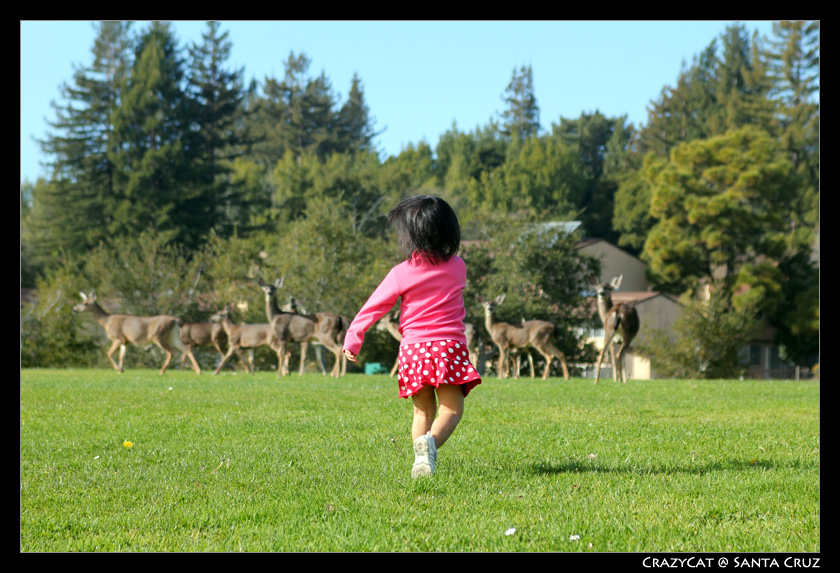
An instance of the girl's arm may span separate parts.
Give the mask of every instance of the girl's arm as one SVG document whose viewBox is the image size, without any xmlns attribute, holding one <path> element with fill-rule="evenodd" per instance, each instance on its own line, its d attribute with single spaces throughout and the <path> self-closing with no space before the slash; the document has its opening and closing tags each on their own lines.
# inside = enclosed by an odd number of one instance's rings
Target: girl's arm
<svg viewBox="0 0 840 573">
<path fill-rule="evenodd" d="M 353 362 L 361 348 L 365 334 L 370 327 L 392 309 L 400 295 L 393 268 L 371 295 L 367 301 L 354 318 L 345 336 L 343 347 L 345 353 Z"/>
</svg>

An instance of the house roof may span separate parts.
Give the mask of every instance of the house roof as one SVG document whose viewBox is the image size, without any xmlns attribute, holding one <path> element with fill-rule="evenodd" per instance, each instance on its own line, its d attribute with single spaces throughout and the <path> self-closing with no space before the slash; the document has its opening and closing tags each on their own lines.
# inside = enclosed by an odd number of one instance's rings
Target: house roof
<svg viewBox="0 0 840 573">
<path fill-rule="evenodd" d="M 574 248 L 579 249 L 585 248 L 596 244 L 603 243 L 629 257 L 638 261 L 647 266 L 647 264 L 638 257 L 616 245 L 604 239 L 598 238 L 588 238 L 590 239 L 585 239 L 577 243 Z"/>
</svg>

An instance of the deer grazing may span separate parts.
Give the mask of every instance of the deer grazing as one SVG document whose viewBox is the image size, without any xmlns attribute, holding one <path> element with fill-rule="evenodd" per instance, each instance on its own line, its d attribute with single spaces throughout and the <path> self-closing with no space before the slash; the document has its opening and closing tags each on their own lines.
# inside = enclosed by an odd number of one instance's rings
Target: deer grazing
<svg viewBox="0 0 840 573">
<path fill-rule="evenodd" d="M 166 356 L 159 374 L 164 374 L 171 361 L 175 351 L 180 351 L 188 356 L 196 373 L 200 375 L 200 369 L 190 348 L 184 345 L 180 337 L 180 321 L 175 317 L 167 315 L 147 316 L 137 316 L 122 314 L 109 314 L 97 303 L 95 291 L 91 291 L 89 295 L 80 292 L 83 302 L 73 307 L 74 313 L 90 312 L 112 342 L 107 354 L 108 358 L 117 372 L 122 373 L 126 345 L 133 344 L 154 343 L 162 349 Z M 112 356 L 119 347 L 119 363 L 115 362 Z"/>
<path fill-rule="evenodd" d="M 227 336 L 223 328 L 220 324 L 209 322 L 202 322 L 198 323 L 183 323 L 180 328 L 179 332 L 181 341 L 191 352 L 196 347 L 201 347 L 214 346 L 219 353 L 221 358 L 224 358 L 225 353 L 222 349 L 222 345 L 226 344 Z M 181 363 L 181 368 L 183 368 L 187 354 L 182 352 Z"/>
<path fill-rule="evenodd" d="M 598 279 L 594 274 L 589 277 L 590 283 L 596 287 L 598 306 L 598 312 L 603 323 L 605 332 L 603 346 L 599 354 L 596 370 L 595 384 L 599 382 L 600 370 L 605 351 L 609 349 L 612 364 L 614 381 L 627 382 L 627 376 L 625 360 L 626 351 L 639 330 L 640 326 L 639 316 L 634 306 L 629 303 L 623 303 L 613 304 L 611 293 L 619 287 L 622 281 L 623 275 L 616 277 L 609 283 L 599 283 Z M 613 344 L 613 340 L 615 336 L 620 336 L 620 345 L 617 357 Z"/>
<path fill-rule="evenodd" d="M 546 363 L 542 379 L 548 378 L 551 359 L 556 358 L 560 361 L 565 380 L 569 379 L 568 369 L 564 353 L 557 348 L 554 338 L 555 327 L 551 322 L 539 320 L 524 321 L 519 325 L 512 324 L 495 320 L 494 309 L 504 301 L 505 295 L 501 294 L 495 300 L 487 300 L 479 294 L 478 299 L 485 309 L 485 325 L 492 341 L 499 348 L 499 365 L 498 370 L 499 378 L 503 378 L 509 375 L 509 355 L 512 348 L 526 349 L 531 347 L 537 350 L 544 358 Z M 534 376 L 533 362 L 530 373 Z"/>
<path fill-rule="evenodd" d="M 299 342 L 301 346 L 301 360 L 299 374 L 303 375 L 305 364 L 305 355 L 310 342 L 316 342 L 321 344 L 335 355 L 335 363 L 330 373 L 334 378 L 346 374 L 346 358 L 343 353 L 343 339 L 350 322 L 347 318 L 334 313 L 324 312 L 305 315 L 282 311 L 279 307 L 276 300 L 276 293 L 283 283 L 283 277 L 270 284 L 260 278 L 258 282 L 265 294 L 266 304 L 266 314 L 278 338 L 283 338 L 285 342 Z"/>
<path fill-rule="evenodd" d="M 284 359 L 286 352 L 286 340 L 275 337 L 275 330 L 271 324 L 237 324 L 232 321 L 231 316 L 232 312 L 231 305 L 226 305 L 223 309 L 212 316 L 210 321 L 220 324 L 226 333 L 228 340 L 228 349 L 215 371 L 217 375 L 227 361 L 235 352 L 239 355 L 245 371 L 254 374 L 254 368 L 252 363 L 246 363 L 240 349 L 252 349 L 262 346 L 268 346 L 276 352 L 278 357 L 278 376 L 282 376 L 284 372 Z"/>
</svg>

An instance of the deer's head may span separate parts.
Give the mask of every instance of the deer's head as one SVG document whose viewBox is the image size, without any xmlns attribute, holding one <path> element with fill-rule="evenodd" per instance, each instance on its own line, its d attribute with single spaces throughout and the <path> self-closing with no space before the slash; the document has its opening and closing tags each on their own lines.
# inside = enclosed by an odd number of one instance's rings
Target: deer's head
<svg viewBox="0 0 840 573">
<path fill-rule="evenodd" d="M 600 283 L 594 274 L 590 274 L 589 279 L 591 284 L 596 287 L 596 293 L 599 300 L 605 300 L 611 298 L 611 293 L 619 288 L 623 278 L 623 274 L 615 277 L 608 283 Z"/>
<path fill-rule="evenodd" d="M 231 305 L 229 304 L 222 309 L 217 312 L 210 317 L 210 321 L 214 323 L 218 323 L 230 317 L 231 313 Z"/>
<path fill-rule="evenodd" d="M 376 324 L 375 328 L 380 331 L 388 331 L 389 325 L 392 324 L 398 324 L 400 311 L 392 312 L 386 313 Z"/>
<path fill-rule="evenodd" d="M 277 290 L 282 287 L 284 281 L 284 277 L 281 277 L 274 282 L 270 284 L 266 282 L 261 278 L 258 281 L 259 286 L 264 292 L 267 300 L 269 300 L 275 295 Z"/>
<path fill-rule="evenodd" d="M 488 314 L 492 313 L 498 305 L 502 304 L 505 298 L 505 294 L 504 293 L 491 300 L 485 299 L 480 293 L 477 298 L 479 302 L 485 309 Z"/>
<path fill-rule="evenodd" d="M 96 296 L 95 291 L 91 291 L 87 296 L 84 292 L 80 292 L 82 302 L 74 306 L 72 309 L 74 313 L 89 311 L 92 309 L 96 302 Z"/>
</svg>

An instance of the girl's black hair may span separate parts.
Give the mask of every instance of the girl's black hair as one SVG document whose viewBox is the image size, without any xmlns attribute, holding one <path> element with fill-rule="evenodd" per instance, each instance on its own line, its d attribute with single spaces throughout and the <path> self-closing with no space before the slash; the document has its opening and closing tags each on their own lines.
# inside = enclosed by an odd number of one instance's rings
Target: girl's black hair
<svg viewBox="0 0 840 573">
<path fill-rule="evenodd" d="M 456 215 L 448 203 L 439 197 L 424 195 L 405 198 L 388 213 L 388 221 L 396 230 L 398 244 L 402 255 L 407 260 L 416 252 L 430 263 L 437 264 L 448 260 L 457 253 L 460 245 L 460 226 Z"/>
</svg>

